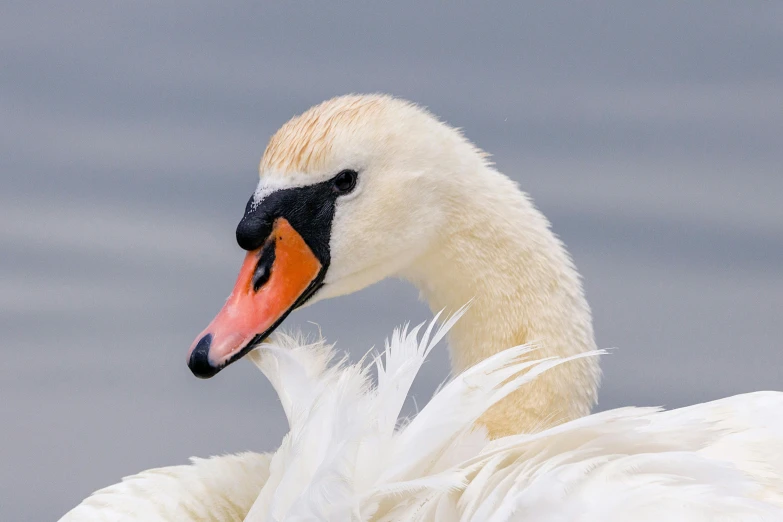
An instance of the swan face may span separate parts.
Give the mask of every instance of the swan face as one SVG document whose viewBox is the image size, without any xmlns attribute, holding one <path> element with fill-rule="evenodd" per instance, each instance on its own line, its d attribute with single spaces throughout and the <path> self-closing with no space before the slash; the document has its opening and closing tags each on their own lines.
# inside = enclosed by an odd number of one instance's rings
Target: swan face
<svg viewBox="0 0 783 522">
<path fill-rule="evenodd" d="M 330 100 L 289 121 L 272 137 L 261 161 L 259 184 L 247 204 L 236 233 L 239 246 L 248 251 L 234 289 L 222 310 L 194 342 L 189 353 L 189 367 L 198 377 L 210 377 L 264 340 L 293 309 L 316 301 L 356 291 L 409 267 L 435 240 L 446 215 L 440 186 L 450 161 L 454 161 L 453 146 L 461 141 L 460 135 L 418 107 L 404 101 L 385 96 L 349 96 Z"/>
</svg>

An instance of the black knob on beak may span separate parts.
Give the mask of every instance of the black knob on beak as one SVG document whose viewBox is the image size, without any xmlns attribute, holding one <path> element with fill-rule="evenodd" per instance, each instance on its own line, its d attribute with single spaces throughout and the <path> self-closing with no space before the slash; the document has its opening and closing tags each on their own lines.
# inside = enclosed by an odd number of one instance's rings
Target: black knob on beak
<svg viewBox="0 0 783 522">
<path fill-rule="evenodd" d="M 241 248 L 247 251 L 256 250 L 262 246 L 271 233 L 273 221 L 262 215 L 251 213 L 244 216 L 237 227 L 236 232 L 236 238 L 238 243 Z"/>
</svg>

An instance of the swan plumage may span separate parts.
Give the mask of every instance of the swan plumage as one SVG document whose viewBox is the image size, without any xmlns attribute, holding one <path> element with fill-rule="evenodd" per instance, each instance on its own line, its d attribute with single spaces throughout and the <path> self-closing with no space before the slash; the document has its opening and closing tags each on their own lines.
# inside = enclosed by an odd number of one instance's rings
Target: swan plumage
<svg viewBox="0 0 783 522">
<path fill-rule="evenodd" d="M 192 465 L 150 470 L 97 493 L 66 517 L 66 521 L 122 520 L 117 512 L 136 520 L 357 521 L 541 521 L 688 520 L 783 520 L 779 473 L 746 474 L 742 468 L 775 463 L 756 459 L 780 444 L 783 422 L 773 416 L 783 405 L 783 394 L 761 392 L 670 411 L 653 408 L 623 408 L 590 415 L 532 434 L 521 434 L 490 440 L 485 429 L 474 423 L 490 406 L 517 389 L 523 389 L 545 372 L 579 357 L 595 357 L 598 352 L 563 358 L 531 359 L 535 346 L 522 346 L 499 352 L 446 383 L 413 418 L 400 421 L 401 408 L 420 366 L 456 319 L 456 315 L 435 330 L 435 320 L 425 328 L 397 329 L 381 355 L 351 365 L 323 340 L 311 344 L 280 333 L 249 356 L 273 384 L 291 427 L 275 454 L 245 454 L 194 461 Z M 722 453 L 727 438 L 750 436 L 742 447 L 752 450 L 744 457 Z M 737 423 L 736 409 L 750 406 L 741 427 Z"/>
<path fill-rule="evenodd" d="M 490 407 L 516 389 L 523 389 L 546 371 L 577 358 L 596 356 L 597 352 L 565 358 L 529 359 L 536 347 L 520 346 L 493 355 L 447 383 L 415 417 L 395 429 L 402 403 L 421 364 L 450 324 L 446 324 L 432 337 L 432 322 L 417 341 L 419 329 L 396 331 L 382 357 L 376 359 L 378 385 L 373 387 L 361 364 L 324 366 L 323 345 L 317 347 L 315 366 L 308 361 L 314 349 L 275 339 L 271 348 L 254 351 L 253 360 L 281 391 L 296 388 L 305 403 L 285 405 L 292 430 L 273 459 L 270 476 L 247 520 L 257 521 L 308 520 L 464 520 L 468 521 L 553 520 L 657 520 L 664 515 L 675 520 L 778 520 L 783 513 L 764 492 L 768 485 L 750 477 L 725 460 L 707 455 L 726 437 L 743 432 L 718 426 L 738 398 L 667 412 L 654 408 L 624 408 L 587 416 L 535 434 L 516 435 L 490 441 L 483 428 L 473 429 L 476 420 Z M 768 416 L 783 405 L 783 395 L 764 393 L 745 396 L 741 402 L 757 404 L 758 423 L 747 425 L 751 429 L 765 423 L 779 430 L 783 423 Z M 310 379 L 302 378 L 313 368 L 325 368 Z M 759 451 L 776 438 L 758 439 Z"/>
<path fill-rule="evenodd" d="M 260 164 L 260 179 L 237 229 L 237 241 L 247 252 L 233 292 L 216 318 L 198 337 L 187 354 L 189 367 L 198 376 L 208 378 L 248 353 L 265 354 L 260 366 L 274 384 L 292 426 L 288 438 L 273 456 L 247 456 L 258 466 L 257 495 L 251 515 L 259 519 L 293 519 L 311 509 L 349 509 L 351 517 L 383 516 L 428 519 L 505 520 L 509 514 L 527 520 L 613 519 L 655 517 L 740 520 L 778 519 L 775 509 L 783 505 L 783 393 L 768 392 L 742 395 L 668 412 L 646 408 L 628 408 L 588 415 L 596 401 L 600 375 L 590 309 L 572 259 L 530 198 L 461 133 L 414 104 L 385 95 L 353 95 L 331 99 L 288 121 L 271 139 Z M 398 408 L 427 350 L 409 336 L 394 337 L 376 388 L 361 365 L 331 364 L 333 352 L 320 344 L 301 349 L 274 331 L 291 310 L 307 304 L 356 291 L 390 276 L 413 282 L 433 310 L 456 310 L 471 300 L 461 319 L 435 335 L 448 335 L 454 378 L 414 420 L 395 431 Z M 154 476 L 142 474 L 101 492 L 100 498 L 133 503 L 133 486 Z M 529 379 L 497 389 L 498 361 L 512 361 Z M 162 500 L 169 505 L 203 503 L 185 513 L 209 513 L 210 497 L 194 499 L 184 492 Z M 222 457 L 207 461 L 226 478 L 243 459 Z M 401 372 L 394 393 L 385 394 L 388 367 Z M 467 381 L 476 382 L 482 399 L 470 409 L 470 387 L 456 390 Z M 194 466 L 156 472 L 169 477 L 205 469 L 200 461 Z M 350 420 L 352 412 L 364 409 L 375 424 L 370 427 Z M 392 463 L 377 457 L 394 446 L 408 448 Z M 395 491 L 393 495 L 372 497 L 369 486 Z M 216 501 L 233 498 L 231 492 L 215 488 Z M 446 457 L 450 468 L 432 467 Z"/>
<path fill-rule="evenodd" d="M 61 522 L 119 522 L 123 521 L 156 522 L 212 522 L 225 521 L 240 522 L 244 519 L 269 475 L 270 454 L 244 452 L 236 454 L 191 459 L 191 464 L 149 469 L 132 476 L 125 477 L 121 482 L 96 491 L 61 518 Z"/>
</svg>

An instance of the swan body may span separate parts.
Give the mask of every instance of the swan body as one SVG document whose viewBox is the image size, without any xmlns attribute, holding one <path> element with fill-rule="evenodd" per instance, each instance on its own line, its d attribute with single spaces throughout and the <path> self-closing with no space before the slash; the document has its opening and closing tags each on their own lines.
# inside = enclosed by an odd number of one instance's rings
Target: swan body
<svg viewBox="0 0 783 522">
<path fill-rule="evenodd" d="M 293 520 L 420 521 L 655 520 L 783 520 L 783 505 L 775 490 L 781 486 L 779 472 L 770 482 L 744 473 L 720 451 L 727 438 L 751 435 L 756 440 L 744 446 L 768 454 L 770 444 L 780 449 L 783 422 L 770 416 L 783 405 L 783 394 L 757 393 L 668 412 L 653 408 L 623 408 L 588 416 L 533 434 L 519 434 L 490 441 L 484 428 L 474 430 L 475 422 L 487 409 L 514 391 L 522 390 L 556 367 L 599 354 L 593 351 L 565 358 L 535 359 L 536 349 L 525 345 L 500 352 L 462 373 L 442 388 L 418 414 L 395 430 L 400 409 L 418 369 L 434 345 L 455 321 L 455 316 L 433 335 L 433 323 L 417 341 L 419 329 L 396 331 L 383 356 L 376 360 L 378 386 L 371 386 L 361 365 L 325 365 L 333 356 L 324 344 L 302 347 L 282 337 L 252 355 L 254 361 L 270 380 L 280 395 L 292 429 L 272 459 L 270 476 L 246 520 L 255 522 Z M 755 404 L 745 429 L 737 428 L 734 415 L 739 405 Z M 752 457 L 744 465 L 760 464 Z"/>
<path fill-rule="evenodd" d="M 772 415 L 783 405 L 783 394 L 755 393 L 671 411 L 654 408 L 623 408 L 587 416 L 532 434 L 521 434 L 490 440 L 485 429 L 474 424 L 486 410 L 512 392 L 529 386 L 552 369 L 599 353 L 591 352 L 566 358 L 535 359 L 536 347 L 522 346 L 499 352 L 448 382 L 414 418 L 398 422 L 400 411 L 415 375 L 434 346 L 459 317 L 453 317 L 435 332 L 434 320 L 420 336 L 421 328 L 397 330 L 374 364 L 345 364 L 324 341 L 308 344 L 280 334 L 249 356 L 274 384 L 291 429 L 274 455 L 244 454 L 195 461 L 193 465 L 150 470 L 97 493 L 63 519 L 69 521 L 161 520 L 332 521 L 554 521 L 687 520 L 762 521 L 783 520 L 779 474 L 758 471 L 754 477 L 741 469 L 781 464 L 759 458 L 780 445 L 783 423 Z M 742 446 L 752 451 L 744 455 L 724 453 L 727 439 L 749 437 Z M 755 406 L 743 412 L 745 427 L 737 426 L 737 407 Z M 377 386 L 367 373 L 372 366 L 377 370 Z"/>
<path fill-rule="evenodd" d="M 120 522 L 124 521 L 155 522 L 240 522 L 244 519 L 269 475 L 269 463 L 272 455 L 247 452 L 233 455 L 215 456 L 207 459 L 193 458 L 191 464 L 150 469 L 126 478 L 121 482 L 97 491 L 61 518 L 60 522 Z"/>
<path fill-rule="evenodd" d="M 524 520 L 650 519 L 675 514 L 674 520 L 777 520 L 773 506 L 783 506 L 783 394 L 772 392 L 743 395 L 669 412 L 632 408 L 588 415 L 597 398 L 600 374 L 590 312 L 577 271 L 563 245 L 527 195 L 491 165 L 486 156 L 458 131 L 411 103 L 384 95 L 337 97 L 290 120 L 271 138 L 260 164 L 260 179 L 237 229 L 237 241 L 247 252 L 235 287 L 219 314 L 193 343 L 187 362 L 197 376 L 208 378 L 256 348 L 278 366 L 259 365 L 275 385 L 289 417 L 292 432 L 275 455 L 246 457 L 265 469 L 259 471 L 251 520 L 299 520 L 310 510 L 349 509 L 351 519 L 512 520 L 524 513 Z M 324 349 L 300 350 L 276 337 L 274 331 L 292 309 L 321 300 L 354 292 L 387 277 L 400 277 L 414 283 L 433 310 L 454 311 L 471 301 L 461 320 L 446 330 L 455 381 L 433 399 L 458 404 L 480 395 L 483 401 L 453 422 L 432 405 L 397 433 L 394 429 L 400 402 L 376 403 L 384 387 L 372 388 L 360 367 L 327 365 L 331 353 Z M 535 377 L 497 388 L 498 361 L 511 362 Z M 243 458 L 224 457 L 173 471 L 198 474 L 203 463 L 210 462 L 227 478 Z M 346 420 L 358 407 L 383 413 L 371 427 Z M 101 498 L 117 500 L 146 474 L 101 492 Z M 403 341 L 412 362 L 399 363 L 414 374 L 423 350 Z M 411 450 L 394 462 L 381 459 L 398 444 Z M 426 423 L 427 418 L 444 432 L 411 430 Z M 185 492 L 167 497 L 172 504 L 191 502 Z M 215 501 L 234 497 L 218 486 Z M 509 360 L 509 347 L 535 345 L 537 350 L 513 349 Z M 301 447 L 316 434 L 330 436 Z M 401 480 L 413 489 L 394 490 Z M 248 491 L 235 505 L 247 506 Z M 406 462 L 411 468 L 394 474 Z"/>
</svg>

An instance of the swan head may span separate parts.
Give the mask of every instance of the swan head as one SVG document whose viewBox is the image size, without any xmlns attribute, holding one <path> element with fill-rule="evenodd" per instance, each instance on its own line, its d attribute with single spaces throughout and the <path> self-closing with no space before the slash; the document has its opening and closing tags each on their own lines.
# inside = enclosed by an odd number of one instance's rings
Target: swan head
<svg viewBox="0 0 783 522">
<path fill-rule="evenodd" d="M 454 203 L 448 188 L 455 173 L 472 163 L 483 164 L 484 156 L 459 133 L 414 104 L 385 95 L 349 96 L 331 99 L 290 120 L 273 135 L 261 159 L 259 184 L 247 203 L 236 233 L 238 243 L 247 253 L 234 289 L 222 310 L 194 342 L 188 354 L 189 367 L 198 377 L 210 377 L 264 340 L 294 308 L 323 299 L 351 293 L 404 270 L 434 245 Z"/>
</svg>

